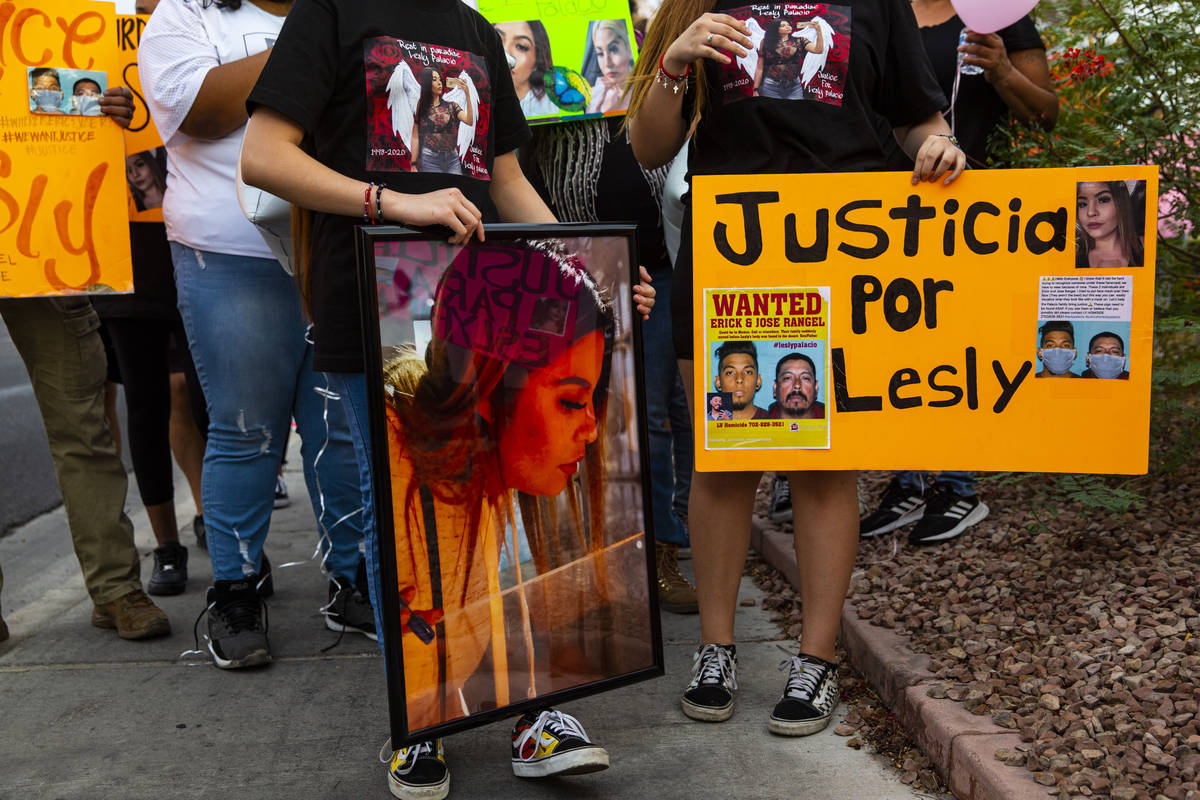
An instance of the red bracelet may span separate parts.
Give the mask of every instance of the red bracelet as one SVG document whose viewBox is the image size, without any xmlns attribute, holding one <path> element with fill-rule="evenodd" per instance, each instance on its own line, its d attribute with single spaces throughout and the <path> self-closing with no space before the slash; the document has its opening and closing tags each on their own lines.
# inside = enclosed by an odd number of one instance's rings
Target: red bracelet
<svg viewBox="0 0 1200 800">
<path fill-rule="evenodd" d="M 666 77 L 674 82 L 678 83 L 684 80 L 690 75 L 692 65 L 688 64 L 683 75 L 678 76 L 674 75 L 667 71 L 664 66 L 665 52 L 660 56 L 659 67 L 659 71 Z"/>
<path fill-rule="evenodd" d="M 371 207 L 371 194 L 374 187 L 374 183 L 369 183 L 364 193 L 364 205 L 363 220 L 364 224 L 374 224 Z"/>
</svg>

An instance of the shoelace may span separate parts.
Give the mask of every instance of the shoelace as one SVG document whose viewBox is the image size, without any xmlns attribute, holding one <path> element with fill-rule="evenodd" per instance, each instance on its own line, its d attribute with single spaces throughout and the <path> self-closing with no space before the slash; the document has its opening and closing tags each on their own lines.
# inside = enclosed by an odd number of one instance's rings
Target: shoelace
<svg viewBox="0 0 1200 800">
<path fill-rule="evenodd" d="M 523 753 L 525 743 L 532 739 L 535 744 L 540 740 L 542 732 L 547 731 L 552 735 L 561 740 L 565 736 L 573 736 L 586 742 L 590 742 L 581 724 L 573 717 L 556 710 L 548 710 L 540 713 L 536 721 L 519 736 L 515 744 L 517 753 Z M 531 752 L 537 753 L 536 745 Z"/>
<path fill-rule="evenodd" d="M 264 630 L 269 630 L 269 611 L 266 603 L 260 600 L 257 604 L 248 601 L 230 604 L 238 609 L 236 618 L 231 614 L 226 617 L 230 620 L 230 626 L 233 631 L 241 630 L 247 627 L 257 626 L 259 620 L 258 615 L 258 609 L 262 611 L 262 626 Z M 199 645 L 198 627 L 201 620 L 215 608 L 215 602 L 209 602 L 196 618 L 193 626 L 194 650 L 185 652 L 180 655 L 198 654 L 203 653 Z M 252 618 L 251 625 L 242 624 L 248 618 Z M 257 591 L 265 577 L 256 584 L 255 589 Z"/>
<path fill-rule="evenodd" d="M 704 645 L 694 656 L 693 663 L 693 685 L 710 684 L 727 685 L 732 691 L 738 688 L 731 654 L 724 648 L 715 644 Z"/>
<path fill-rule="evenodd" d="M 392 759 L 396 753 L 403 753 L 402 765 L 407 765 L 409 770 L 422 755 L 436 755 L 435 748 L 436 740 L 426 740 L 411 746 L 397 750 L 393 748 L 390 737 L 385 740 L 380 750 L 378 756 L 380 763 L 390 765 Z"/>
<path fill-rule="evenodd" d="M 127 602 L 127 607 L 132 610 L 135 609 L 156 608 L 148 596 L 143 592 L 133 592 L 128 595 Z"/>
<path fill-rule="evenodd" d="M 161 552 L 155 550 L 154 554 L 155 569 L 162 570 L 173 570 L 178 568 L 179 559 L 177 553 L 168 550 Z"/>
<path fill-rule="evenodd" d="M 930 515 L 935 516 L 943 514 L 962 498 L 947 487 L 934 485 L 932 495 L 927 503 L 926 513 Z"/>
<path fill-rule="evenodd" d="M 791 671 L 784 692 L 784 696 L 810 702 L 815 697 L 817 689 L 828 668 L 797 656 L 792 656 L 783 660 L 779 666 L 780 670 L 790 667 Z"/>
<path fill-rule="evenodd" d="M 333 609 L 346 590 L 350 588 L 350 593 L 347 599 L 342 602 L 342 609 L 350 602 L 369 605 L 369 600 L 357 586 L 351 588 L 344 585 L 339 581 L 339 589 L 331 600 L 320 609 L 321 613 L 328 616 L 332 613 L 341 613 Z M 336 648 L 345 636 L 345 625 L 343 624 L 335 641 L 327 647 L 322 648 L 320 652 L 324 653 Z M 366 576 L 360 564 L 359 574 Z"/>
</svg>

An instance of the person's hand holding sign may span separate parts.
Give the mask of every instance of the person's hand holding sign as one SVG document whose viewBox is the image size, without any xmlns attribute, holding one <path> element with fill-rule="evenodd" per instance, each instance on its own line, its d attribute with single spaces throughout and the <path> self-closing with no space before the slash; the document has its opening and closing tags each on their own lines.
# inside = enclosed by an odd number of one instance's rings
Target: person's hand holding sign
<svg viewBox="0 0 1200 800">
<path fill-rule="evenodd" d="M 99 99 L 100 112 L 107 116 L 122 128 L 128 128 L 132 119 L 134 107 L 131 89 L 123 86 L 108 88 Z"/>
<path fill-rule="evenodd" d="M 932 182 L 946 174 L 944 185 L 950 184 L 961 174 L 966 165 L 966 157 L 953 136 L 945 133 L 930 133 L 924 140 L 914 159 L 915 165 L 912 177 L 913 186 L 924 180 Z"/>
</svg>

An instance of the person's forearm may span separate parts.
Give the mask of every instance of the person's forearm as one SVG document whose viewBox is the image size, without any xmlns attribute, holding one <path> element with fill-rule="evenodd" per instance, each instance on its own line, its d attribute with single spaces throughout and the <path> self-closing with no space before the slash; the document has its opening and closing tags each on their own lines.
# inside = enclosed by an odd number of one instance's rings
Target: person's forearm
<svg viewBox="0 0 1200 800">
<path fill-rule="evenodd" d="M 684 91 L 684 84 L 680 84 L 678 92 L 664 88 L 657 76 L 636 117 L 629 120 L 630 142 L 636 158 L 644 168 L 653 169 L 669 163 L 678 152 L 686 137 L 688 127 L 681 116 Z"/>
<path fill-rule="evenodd" d="M 1053 90 L 1040 86 L 1033 82 L 1017 64 L 1013 63 L 1012 68 L 1000 79 L 993 82 L 993 87 L 1004 101 L 1015 118 L 1024 123 L 1037 123 L 1046 130 L 1052 130 L 1055 126 L 1058 114 L 1058 98 Z M 1040 59 L 1043 63 L 1045 56 L 1039 51 L 1022 54 L 1013 54 L 1014 59 Z"/>
<path fill-rule="evenodd" d="M 526 223 L 556 223 L 557 219 L 524 175 L 513 154 L 507 154 L 494 161 L 494 174 L 490 189 L 490 196 L 499 213 L 502 222 Z"/>
<path fill-rule="evenodd" d="M 284 199 L 293 204 L 316 211 L 354 217 L 363 215 L 365 183 L 346 177 L 315 160 L 294 143 L 268 139 L 256 134 L 253 123 L 247 131 L 242 153 L 242 175 L 245 182 Z"/>
<path fill-rule="evenodd" d="M 927 138 L 932 135 L 951 135 L 951 131 L 943 116 L 939 113 L 935 113 L 923 121 L 909 126 L 895 129 L 897 140 L 903 151 L 911 158 L 915 159 L 918 152 Z"/>
<path fill-rule="evenodd" d="M 235 131 L 247 122 L 246 100 L 266 63 L 270 50 L 256 55 L 214 67 L 206 74 L 199 91 L 179 130 L 190 137 L 207 140 L 220 139 Z"/>
</svg>

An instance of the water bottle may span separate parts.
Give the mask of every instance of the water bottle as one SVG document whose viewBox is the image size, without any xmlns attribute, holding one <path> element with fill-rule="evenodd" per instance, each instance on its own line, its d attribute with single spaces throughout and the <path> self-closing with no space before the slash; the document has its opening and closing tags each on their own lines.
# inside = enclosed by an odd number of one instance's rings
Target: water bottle
<svg viewBox="0 0 1200 800">
<path fill-rule="evenodd" d="M 964 52 L 957 52 L 957 66 L 961 75 L 978 75 L 984 72 L 983 68 L 977 65 L 968 64 L 964 63 Z M 967 38 L 968 28 L 965 27 L 961 30 L 958 42 L 960 46 L 968 43 Z"/>
</svg>

